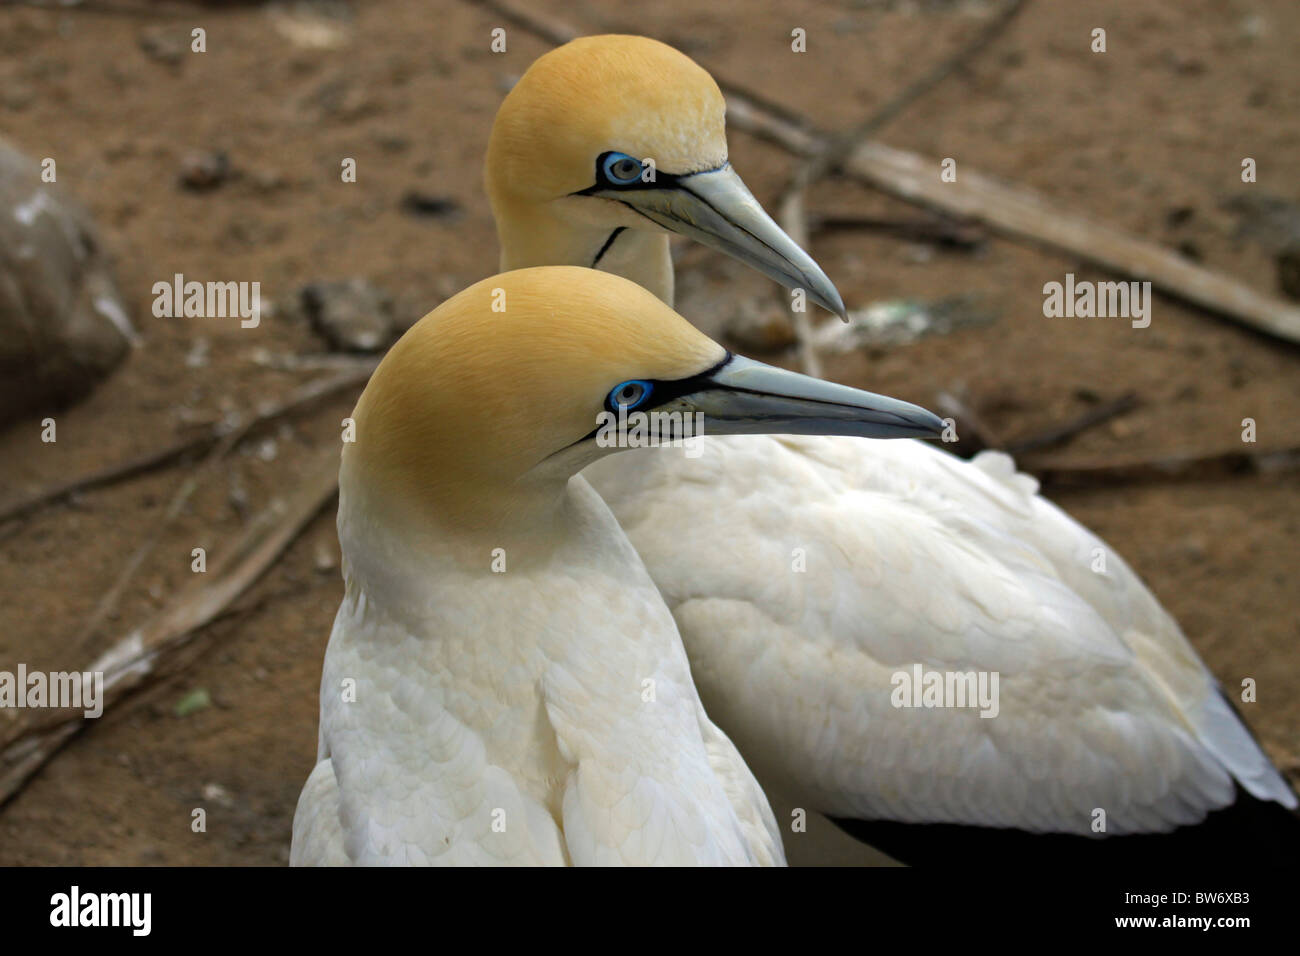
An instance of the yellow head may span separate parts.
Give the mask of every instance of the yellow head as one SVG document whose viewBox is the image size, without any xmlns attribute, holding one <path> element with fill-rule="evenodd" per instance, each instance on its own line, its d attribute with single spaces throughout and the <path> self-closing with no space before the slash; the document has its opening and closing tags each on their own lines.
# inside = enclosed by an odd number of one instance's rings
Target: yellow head
<svg viewBox="0 0 1300 956">
<path fill-rule="evenodd" d="M 638 412 L 697 416 L 706 433 L 782 432 L 859 434 L 873 437 L 936 434 L 943 423 L 914 406 L 755 363 L 728 353 L 646 290 L 620 277 L 582 267 L 541 267 L 505 273 L 477 283 L 447 301 L 411 328 L 391 349 L 374 374 L 355 408 L 355 442 L 345 443 L 341 478 L 344 496 L 363 496 L 370 516 L 393 524 L 428 523 L 447 528 L 472 528 L 525 522 L 554 503 L 573 474 L 611 449 L 608 432 L 598 437 L 603 415 Z"/>
<path fill-rule="evenodd" d="M 803 289 L 812 301 L 843 316 L 844 304 L 823 271 L 769 218 L 729 164 L 724 122 L 725 102 L 713 78 L 687 56 L 657 41 L 642 37 L 610 35 L 577 39 L 538 58 L 507 96 L 495 119 L 486 159 L 485 181 L 501 241 L 503 269 L 565 264 L 598 267 L 637 280 L 671 304 L 673 280 L 665 233 L 680 233 L 736 257 L 791 288 Z"/>
<path fill-rule="evenodd" d="M 723 97 L 712 77 L 688 57 L 663 43 L 644 37 L 613 35 L 579 38 L 538 58 L 507 96 L 496 117 L 487 153 L 486 176 L 489 196 L 533 203 L 559 199 L 593 185 L 598 155 L 613 151 L 640 159 L 653 158 L 659 171 L 686 174 L 716 168 L 727 162 Z"/>
<path fill-rule="evenodd" d="M 425 511 L 451 523 L 504 510 L 538 478 L 564 480 L 600 454 L 594 443 L 581 443 L 594 430 L 611 390 L 621 382 L 640 379 L 677 380 L 702 372 L 724 359 L 726 352 L 640 286 L 615 276 L 573 266 L 519 270 L 480 281 L 449 299 L 411 328 L 390 350 L 370 380 L 355 409 L 356 441 L 344 445 L 344 468 L 364 473 L 366 485 L 397 501 L 420 504 Z"/>
</svg>

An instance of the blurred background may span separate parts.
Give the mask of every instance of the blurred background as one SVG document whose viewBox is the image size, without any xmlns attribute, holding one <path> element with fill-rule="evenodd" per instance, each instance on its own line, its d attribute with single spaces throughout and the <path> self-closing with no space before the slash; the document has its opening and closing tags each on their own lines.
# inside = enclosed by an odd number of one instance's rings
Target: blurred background
<svg viewBox="0 0 1300 956">
<path fill-rule="evenodd" d="M 955 158 L 964 210 L 906 201 L 905 177 L 831 172 L 798 193 L 809 246 L 855 315 L 851 327 L 810 315 L 824 376 L 924 404 L 959 419 L 963 451 L 1008 447 L 1054 500 L 1108 541 L 1147 581 L 1231 693 L 1250 677 L 1259 689 L 1243 715 L 1293 784 L 1300 782 L 1300 625 L 1293 583 L 1300 520 L 1295 467 L 1300 436 L 1300 355 L 1294 342 L 1249 326 L 1293 322 L 1300 282 L 1300 7 L 1291 0 L 1028 0 L 754 0 L 636 4 L 528 2 L 529 25 L 496 5 L 463 0 L 278 3 L 0 2 L 0 670 L 84 670 L 105 653 L 122 666 L 104 717 L 84 725 L 57 713 L 0 712 L 0 864 L 286 864 L 296 796 L 315 759 L 320 662 L 342 590 L 330 488 L 317 477 L 375 357 L 409 324 L 459 289 L 496 271 L 497 246 L 480 170 L 494 112 L 511 83 L 565 31 L 645 33 L 678 47 L 716 75 L 732 100 L 731 162 L 770 211 L 806 160 L 761 133 L 753 111 L 816 144 L 878 118 L 869 135 L 938 176 L 940 159 Z M 678 310 L 740 351 L 798 368 L 785 295 L 767 280 L 705 249 L 678 248 Z M 1044 316 L 1044 283 L 1122 279 L 1134 247 L 1102 241 L 1118 233 L 1174 265 L 1151 303 L 1151 323 Z M 180 273 L 189 281 L 260 282 L 261 320 L 155 316 L 153 286 Z M 1232 308 L 1189 304 L 1182 263 L 1206 269 Z M 1034 193 L 1042 208 L 1009 231 L 1006 199 L 980 177 Z M 1109 229 L 1065 245 L 1048 235 L 1079 216 Z M 805 30 L 807 53 L 791 52 L 793 30 Z M 1257 443 L 1242 442 L 1244 418 L 1256 421 Z M 1241 181 L 1245 157 L 1256 161 L 1256 182 Z M 506 51 L 491 51 L 493 29 L 505 29 Z M 195 808 L 206 810 L 206 832 L 191 828 Z M 1095 28 L 1105 29 L 1106 52 L 1093 52 Z"/>
</svg>

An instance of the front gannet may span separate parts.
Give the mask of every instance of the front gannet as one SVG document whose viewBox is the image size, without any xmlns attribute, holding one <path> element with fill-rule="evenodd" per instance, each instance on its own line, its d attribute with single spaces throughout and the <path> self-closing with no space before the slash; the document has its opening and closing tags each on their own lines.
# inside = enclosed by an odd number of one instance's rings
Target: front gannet
<svg viewBox="0 0 1300 956">
<path fill-rule="evenodd" d="M 439 306 L 403 336 L 375 371 L 352 416 L 355 434 L 342 453 L 338 523 L 346 587 L 323 665 L 318 759 L 296 807 L 292 864 L 783 864 L 781 838 L 767 801 L 740 756 L 702 708 L 674 620 L 633 548 L 579 471 L 642 426 L 633 415 L 683 415 L 712 433 L 775 431 L 873 436 L 937 436 L 943 423 L 915 406 L 751 362 L 723 350 L 648 292 L 623 278 L 587 269 L 552 267 L 511 272 L 478 283 Z M 655 452 L 685 459 L 686 447 Z"/>
<path fill-rule="evenodd" d="M 762 780 L 801 806 L 841 818 L 964 825 L 1072 835 L 1056 841 L 1001 840 L 992 852 L 1056 854 L 1071 848 L 1100 859 L 1153 852 L 1148 842 L 1080 837 L 1164 832 L 1211 817 L 1207 825 L 1177 830 L 1181 838 L 1240 837 L 1241 812 L 1261 815 L 1265 834 L 1296 820 L 1280 812 L 1297 798 L 1247 731 L 1176 624 L 1127 565 L 1101 541 L 1046 500 L 1006 455 L 985 453 L 969 464 L 920 442 L 863 442 L 824 437 L 707 439 L 700 461 L 649 455 L 614 456 L 584 471 L 630 537 L 677 619 L 704 704 Z M 591 265 L 632 278 L 671 304 L 673 288 L 669 230 L 723 250 L 837 313 L 843 305 L 825 274 L 764 213 L 729 165 L 722 96 L 708 74 L 684 55 L 649 38 L 606 36 L 578 39 L 537 59 L 506 98 L 493 127 L 484 173 L 506 268 L 561 263 Z M 981 717 L 981 708 L 896 707 L 900 691 L 935 675 L 997 679 L 997 715 Z M 916 833 L 884 826 L 863 834 L 905 860 L 920 859 Z M 958 853 L 953 829 L 924 828 L 943 837 L 940 853 Z"/>
</svg>

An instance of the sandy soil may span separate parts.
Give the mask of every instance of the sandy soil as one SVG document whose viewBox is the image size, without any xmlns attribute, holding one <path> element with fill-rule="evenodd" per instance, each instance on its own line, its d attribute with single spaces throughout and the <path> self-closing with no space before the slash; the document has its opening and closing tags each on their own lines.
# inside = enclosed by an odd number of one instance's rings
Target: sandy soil
<svg viewBox="0 0 1300 956">
<path fill-rule="evenodd" d="M 323 348 L 304 322 L 283 311 L 250 331 L 229 320 L 157 319 L 149 313 L 151 284 L 171 276 L 261 281 L 264 296 L 281 300 L 307 281 L 363 275 L 396 294 L 399 311 L 412 318 L 495 267 L 496 247 L 479 168 L 493 113 L 506 87 L 547 46 L 514 29 L 505 55 L 487 49 L 494 18 L 465 3 L 382 0 L 358 5 L 337 49 L 295 47 L 261 7 L 228 4 L 154 16 L 0 8 L 0 132 L 34 157 L 56 156 L 60 177 L 98 219 L 145 343 L 88 401 L 58 414 L 59 442 L 41 444 L 35 418 L 0 433 L 0 499 L 155 448 L 194 423 L 283 394 L 314 373 L 266 369 L 255 357 Z M 1088 5 L 1039 0 L 968 71 L 949 80 L 882 133 L 883 140 L 1034 187 L 1068 206 L 1169 245 L 1191 244 L 1206 264 L 1271 292 L 1277 282 L 1268 252 L 1236 236 L 1222 199 L 1254 189 L 1295 199 L 1300 132 L 1300 8 L 1291 0 L 1099 0 Z M 0 864 L 284 864 L 295 798 L 314 760 L 320 661 L 341 591 L 331 513 L 322 515 L 243 602 L 263 606 L 205 632 L 206 652 L 182 674 L 108 715 L 75 740 L 0 815 Z M 1062 454 L 1079 457 L 1240 448 L 1240 420 L 1255 417 L 1264 448 L 1296 443 L 1300 400 L 1295 351 L 1159 297 L 1151 328 L 1135 332 L 1123 321 L 1043 318 L 1041 286 L 1073 270 L 1081 278 L 1111 278 L 1066 257 L 995 239 L 979 255 L 928 250 L 887 237 L 839 232 L 815 239 L 814 253 L 852 306 L 887 298 L 986 293 L 999 322 L 886 352 L 832 359 L 828 376 L 928 404 L 939 390 L 964 384 L 1003 434 L 1021 435 L 1085 410 L 1087 392 L 1110 398 L 1132 387 L 1144 403 L 1134 414 L 1083 435 Z M 1277 762 L 1300 772 L 1300 627 L 1293 588 L 1300 520 L 1294 474 L 1061 492 L 1057 501 L 1111 542 L 1149 582 L 1225 685 L 1256 678 L 1260 697 L 1245 716 Z M 0 528 L 0 667 L 77 667 L 152 612 L 189 579 L 190 548 L 221 549 L 272 496 L 290 489 L 351 404 L 347 396 L 234 453 L 169 529 L 93 647 L 77 648 L 81 627 L 127 557 L 156 527 L 183 472 L 173 469 L 105 489 Z M 977 30 L 991 4 L 942 2 L 567 4 L 535 4 L 590 32 L 644 32 L 679 46 L 706 66 L 834 129 L 849 127 Z M 708 255 L 695 257 L 681 311 L 717 318 L 729 308 L 720 290 L 777 300 L 764 281 Z M 790 169 L 790 157 L 733 131 L 731 159 L 759 197 L 770 203 Z M 812 191 L 812 210 L 910 216 L 907 206 L 836 180 Z M 224 150 L 239 176 L 208 193 L 184 191 L 177 180 L 184 156 L 193 151 Z M 401 205 L 411 190 L 458 199 L 463 214 L 451 221 L 412 217 Z M 166 62 L 148 50 L 186 41 L 194 25 L 206 27 L 209 52 Z M 213 705 L 180 718 L 175 704 L 197 688 L 208 691 Z M 810 53 L 788 54 L 791 27 L 808 30 Z M 359 182 L 340 183 L 340 157 L 357 158 Z M 1257 159 L 1260 183 L 1240 183 L 1241 157 Z M 1108 54 L 1088 51 L 1093 26 L 1108 29 Z M 208 833 L 190 832 L 191 810 L 208 808 Z M 186 364 L 198 338 L 208 342 L 207 364 Z"/>
</svg>

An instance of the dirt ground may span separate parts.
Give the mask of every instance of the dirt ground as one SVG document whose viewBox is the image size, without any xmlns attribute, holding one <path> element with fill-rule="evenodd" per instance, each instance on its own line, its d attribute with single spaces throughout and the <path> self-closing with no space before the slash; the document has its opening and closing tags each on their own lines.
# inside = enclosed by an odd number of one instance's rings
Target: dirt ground
<svg viewBox="0 0 1300 956">
<path fill-rule="evenodd" d="M 489 52 L 490 30 L 505 23 L 469 3 L 379 0 L 343 7 L 334 48 L 303 46 L 266 7 L 226 4 L 130 13 L 0 6 L 0 133 L 33 157 L 57 157 L 59 177 L 97 219 L 144 343 L 87 401 L 58 413 L 58 443 L 41 443 L 37 415 L 0 433 L 0 501 L 155 448 L 197 423 L 279 396 L 321 373 L 268 368 L 265 357 L 325 349 L 306 323 L 283 309 L 249 330 L 230 320 L 153 318 L 150 287 L 171 277 L 261 281 L 264 299 L 283 300 L 306 281 L 362 276 L 395 293 L 400 314 L 415 318 L 456 290 L 496 270 L 496 242 L 479 170 L 493 114 L 511 80 L 548 46 L 518 29 L 508 29 L 508 53 Z M 882 141 L 1038 189 L 1060 205 L 1200 256 L 1204 264 L 1272 293 L 1278 284 L 1268 249 L 1237 234 L 1222 201 L 1251 190 L 1300 200 L 1300 7 L 1292 0 L 1036 0 L 969 69 L 951 78 L 880 133 Z M 203 655 L 178 676 L 110 712 L 72 742 L 0 814 L 0 864 L 285 864 L 295 800 L 315 757 L 320 662 L 341 592 L 331 506 L 239 604 L 254 609 L 205 631 Z M 828 361 L 828 377 L 929 405 L 939 391 L 964 386 L 1003 435 L 1028 434 L 1133 388 L 1142 406 L 1057 453 L 1077 460 L 1161 452 L 1239 450 L 1242 418 L 1257 420 L 1260 448 L 1292 446 L 1300 439 L 1300 353 L 1157 295 L 1151 328 L 1134 331 L 1125 320 L 1045 319 L 1041 287 L 1073 270 L 1080 278 L 1113 278 L 1067 257 L 996 238 L 974 255 L 856 231 L 815 236 L 812 251 L 853 308 L 879 300 L 984 293 L 1000 316 L 994 324 Z M 184 472 L 172 468 L 88 494 L 0 527 L 0 668 L 75 669 L 150 615 L 190 578 L 191 547 L 220 551 L 272 497 L 293 489 L 314 452 L 333 441 L 353 398 L 347 395 L 236 450 L 169 527 L 160 520 Z M 1295 473 L 1052 492 L 1057 501 L 1127 558 L 1177 618 L 1214 673 L 1230 688 L 1253 676 L 1260 690 L 1245 719 L 1294 782 L 1300 772 L 1300 625 L 1294 587 L 1300 520 Z M 531 5 L 587 32 L 642 32 L 676 45 L 710 69 L 832 129 L 849 128 L 980 29 L 994 3 L 749 0 L 621 5 L 547 1 Z M 679 310 L 717 323 L 733 294 L 779 302 L 766 279 L 693 252 Z M 771 204 L 793 164 L 790 156 L 733 130 L 731 160 L 761 200 Z M 131 552 L 162 526 L 164 535 L 97 639 L 79 648 L 81 628 Z M 838 179 L 812 190 L 811 210 L 897 218 L 915 209 Z M 177 179 L 187 153 L 223 150 L 238 175 L 207 193 L 183 190 Z M 411 216 L 401 201 L 410 192 L 455 198 L 462 211 L 450 219 Z M 177 702 L 204 689 L 212 705 L 178 717 Z M 791 28 L 807 29 L 809 53 L 789 55 Z M 207 53 L 187 51 L 193 26 L 207 29 Z M 1259 183 L 1240 183 L 1243 156 L 1258 161 Z M 1108 53 L 1089 52 L 1090 30 L 1107 29 Z M 339 181 L 343 156 L 357 158 L 358 182 Z M 207 833 L 191 832 L 193 808 L 208 808 Z"/>
</svg>

